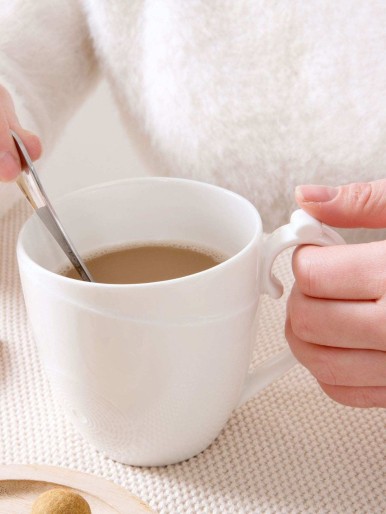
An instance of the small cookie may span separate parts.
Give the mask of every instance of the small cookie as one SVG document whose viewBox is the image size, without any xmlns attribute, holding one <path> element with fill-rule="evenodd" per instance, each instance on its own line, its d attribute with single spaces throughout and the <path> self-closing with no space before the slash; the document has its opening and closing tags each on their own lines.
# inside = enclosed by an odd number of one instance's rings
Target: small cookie
<svg viewBox="0 0 386 514">
<path fill-rule="evenodd" d="M 31 514 L 91 514 L 91 510 L 86 500 L 78 494 L 68 489 L 62 488 L 55 488 L 50 490 L 49 490 L 39 496 L 33 505 Z"/>
</svg>

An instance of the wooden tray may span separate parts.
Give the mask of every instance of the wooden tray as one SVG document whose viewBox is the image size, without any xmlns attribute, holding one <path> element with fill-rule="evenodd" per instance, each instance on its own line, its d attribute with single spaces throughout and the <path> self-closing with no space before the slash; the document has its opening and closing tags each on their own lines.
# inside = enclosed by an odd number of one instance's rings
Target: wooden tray
<svg viewBox="0 0 386 514">
<path fill-rule="evenodd" d="M 57 467 L 34 465 L 9 465 L 0 467 L 0 514 L 30 514 L 35 499 L 42 493 L 52 488 L 61 486 L 71 489 L 85 498 L 90 506 L 92 514 L 145 514 L 154 513 L 147 504 L 121 487 L 107 480 L 92 475 Z"/>
</svg>

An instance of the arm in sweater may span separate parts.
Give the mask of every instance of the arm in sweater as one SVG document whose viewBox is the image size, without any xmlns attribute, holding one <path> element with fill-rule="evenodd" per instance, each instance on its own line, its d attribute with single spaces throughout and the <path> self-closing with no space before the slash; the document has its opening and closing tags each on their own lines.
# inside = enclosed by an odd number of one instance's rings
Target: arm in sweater
<svg viewBox="0 0 386 514">
<path fill-rule="evenodd" d="M 98 72 L 85 16 L 78 0 L 41 0 L 34 2 L 27 0 L 14 0 L 10 2 L 4 2 L 0 7 L 0 85 L 6 89 L 12 98 L 16 114 L 22 127 L 33 131 L 41 140 L 45 155 L 53 146 L 64 125 L 96 82 Z M 0 183 L 0 215 L 13 203 L 15 196 L 15 186 Z"/>
</svg>

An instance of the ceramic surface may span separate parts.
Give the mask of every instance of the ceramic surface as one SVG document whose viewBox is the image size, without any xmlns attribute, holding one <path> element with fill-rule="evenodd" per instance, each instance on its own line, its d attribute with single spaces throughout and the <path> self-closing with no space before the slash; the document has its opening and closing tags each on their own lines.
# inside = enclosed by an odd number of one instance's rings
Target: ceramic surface
<svg viewBox="0 0 386 514">
<path fill-rule="evenodd" d="M 79 431 L 93 444 L 110 457 L 121 462 L 136 465 L 163 465 L 187 459 L 204 450 L 218 435 L 232 411 L 290 368 L 296 362 L 288 349 L 274 357 L 250 374 L 248 370 L 255 339 L 259 297 L 264 291 L 278 298 L 282 288 L 271 272 L 273 261 L 280 251 L 292 245 L 307 243 L 323 245 L 343 243 L 339 235 L 303 212 L 296 211 L 289 224 L 278 229 L 263 243 L 263 228 L 258 212 L 247 200 L 227 190 L 207 184 L 183 179 L 161 178 L 143 178 L 109 183 L 78 191 L 61 199 L 55 206 L 68 233 L 82 256 L 102 247 L 114 247 L 140 241 L 180 241 L 216 249 L 230 256 L 228 260 L 204 272 L 173 280 L 148 284 L 118 285 L 87 283 L 60 276 L 56 272 L 67 263 L 65 256 L 34 214 L 26 224 L 19 237 L 18 258 L 25 300 L 42 361 L 58 401 Z"/>
</svg>

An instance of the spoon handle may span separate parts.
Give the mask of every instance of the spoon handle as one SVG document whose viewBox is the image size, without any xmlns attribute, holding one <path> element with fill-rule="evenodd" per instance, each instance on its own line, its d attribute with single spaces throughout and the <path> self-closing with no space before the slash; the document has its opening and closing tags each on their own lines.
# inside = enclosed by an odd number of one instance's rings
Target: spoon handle
<svg viewBox="0 0 386 514">
<path fill-rule="evenodd" d="M 17 180 L 17 184 L 42 221 L 64 252 L 83 280 L 90 282 L 94 281 L 90 273 L 64 229 L 44 190 L 29 154 L 21 139 L 15 132 L 11 130 L 11 134 L 15 142 L 21 161 L 22 167 L 22 171 Z"/>
</svg>

